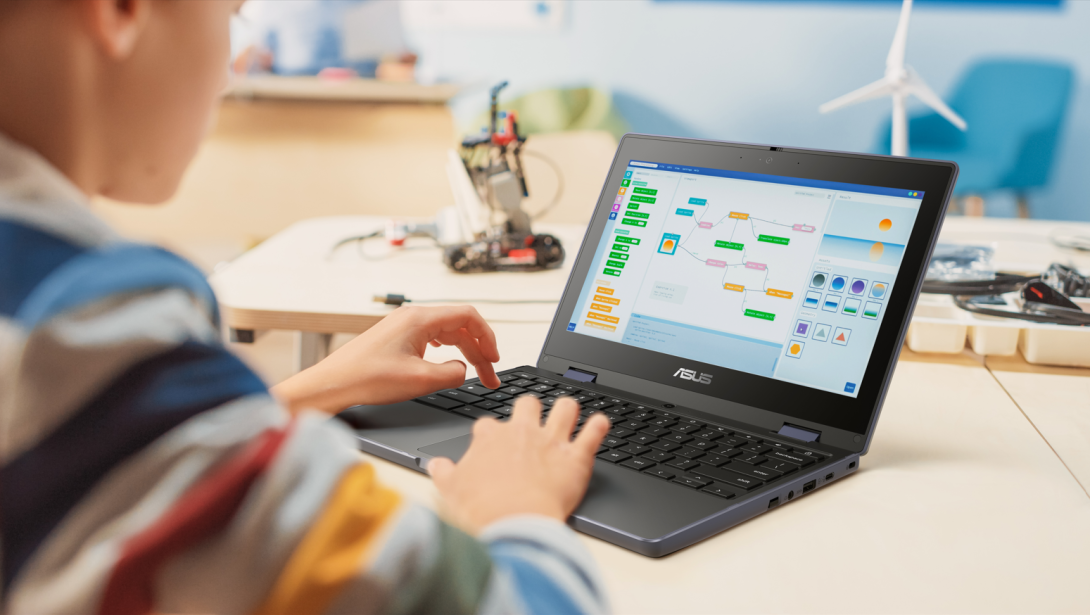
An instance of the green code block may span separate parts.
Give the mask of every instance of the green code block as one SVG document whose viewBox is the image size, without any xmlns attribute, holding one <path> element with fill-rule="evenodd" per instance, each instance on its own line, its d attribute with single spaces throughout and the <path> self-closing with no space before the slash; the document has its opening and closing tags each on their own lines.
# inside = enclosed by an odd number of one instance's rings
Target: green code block
<svg viewBox="0 0 1090 615">
<path fill-rule="evenodd" d="M 758 241 L 782 245 L 788 245 L 790 240 L 788 238 L 766 235 L 761 234 L 758 238 Z"/>
<path fill-rule="evenodd" d="M 657 189 L 652 189 L 637 187 L 633 189 L 633 194 L 640 194 L 653 196 L 657 195 Z"/>
<path fill-rule="evenodd" d="M 621 186 L 626 187 L 630 185 L 630 181 L 629 179 L 625 179 L 621 181 Z"/>
<path fill-rule="evenodd" d="M 622 219 L 622 223 L 626 225 L 641 227 L 645 227 L 647 223 L 645 220 L 639 220 L 627 218 Z"/>
<path fill-rule="evenodd" d="M 619 269 L 624 269 L 625 263 L 621 261 L 607 260 L 607 266 Z"/>
<path fill-rule="evenodd" d="M 639 205 L 641 204 L 637 203 L 630 202 L 627 206 L 628 209 L 635 210 L 639 210 Z"/>
<path fill-rule="evenodd" d="M 622 244 L 616 244 L 612 246 L 611 250 L 618 251 L 626 252 L 630 250 L 630 246 Z"/>
<path fill-rule="evenodd" d="M 634 201 L 636 202 L 653 204 L 656 202 L 656 198 L 652 197 L 637 195 L 632 195 L 629 201 Z"/>
<path fill-rule="evenodd" d="M 744 313 L 745 316 L 771 321 L 775 320 L 775 314 L 770 313 L 751 309 L 746 309 Z"/>
<path fill-rule="evenodd" d="M 715 240 L 715 246 L 717 247 L 735 250 L 743 250 L 745 244 L 733 242 L 720 240 Z"/>
<path fill-rule="evenodd" d="M 632 184 L 632 185 L 637 186 L 647 186 L 647 182 L 639 181 L 634 181 Z"/>
<path fill-rule="evenodd" d="M 646 219 L 650 217 L 648 213 L 643 213 L 635 211 L 625 211 L 625 216 L 642 219 Z"/>
<path fill-rule="evenodd" d="M 618 270 L 607 268 L 606 267 L 603 271 L 605 274 L 613 276 L 620 276 L 621 272 Z"/>
<path fill-rule="evenodd" d="M 613 259 L 617 259 L 619 260 L 626 261 L 629 259 L 629 255 L 627 254 L 616 252 L 610 252 L 609 257 Z"/>
<path fill-rule="evenodd" d="M 615 239 L 619 243 L 624 243 L 634 245 L 640 245 L 640 239 L 632 237 L 619 237 Z M 623 220 L 623 222 L 630 222 L 627 220 Z"/>
</svg>

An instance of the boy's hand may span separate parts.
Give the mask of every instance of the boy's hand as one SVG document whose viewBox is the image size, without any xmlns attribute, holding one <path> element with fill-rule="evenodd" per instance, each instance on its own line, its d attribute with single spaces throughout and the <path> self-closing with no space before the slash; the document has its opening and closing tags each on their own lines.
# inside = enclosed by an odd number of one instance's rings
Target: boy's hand
<svg viewBox="0 0 1090 615">
<path fill-rule="evenodd" d="M 382 404 L 399 402 L 442 389 L 461 386 L 466 376 L 466 364 L 456 360 L 438 364 L 425 361 L 423 357 L 429 343 L 436 346 L 447 345 L 457 346 L 468 362 L 474 366 L 483 385 L 497 389 L 501 384 L 492 366 L 499 358 L 494 332 L 473 307 L 429 307 L 403 306 L 316 365 L 274 387 L 274 392 L 290 409 L 312 408 L 334 413 L 356 404 Z"/>
<path fill-rule="evenodd" d="M 545 425 L 541 425 L 541 409 L 537 399 L 523 397 L 516 402 L 511 418 L 504 423 L 488 418 L 479 419 L 474 426 L 472 444 L 457 465 L 447 458 L 432 458 L 427 468 L 445 501 L 447 512 L 454 523 L 473 533 L 504 517 L 521 514 L 541 514 L 564 522 L 582 499 L 590 478 L 596 453 L 610 426 L 610 421 L 602 416 L 592 416 L 573 441 L 571 435 L 579 415 L 579 406 L 570 399 L 561 399 L 554 405 Z"/>
</svg>

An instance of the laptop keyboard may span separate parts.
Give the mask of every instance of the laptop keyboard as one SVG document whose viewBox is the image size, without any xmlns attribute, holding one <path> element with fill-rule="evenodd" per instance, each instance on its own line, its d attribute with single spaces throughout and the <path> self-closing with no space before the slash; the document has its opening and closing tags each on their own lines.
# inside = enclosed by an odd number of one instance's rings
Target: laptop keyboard
<svg viewBox="0 0 1090 615">
<path fill-rule="evenodd" d="M 510 416 L 515 399 L 520 396 L 532 396 L 540 399 L 545 417 L 560 397 L 568 396 L 580 404 L 581 409 L 576 428 L 577 433 L 592 414 L 601 413 L 611 420 L 612 428 L 604 439 L 596 458 L 647 475 L 729 499 L 778 480 L 828 458 L 827 454 L 684 416 L 663 408 L 599 393 L 583 384 L 572 384 L 518 371 L 500 375 L 502 386 L 493 391 L 472 380 L 462 387 L 420 397 L 417 401 L 474 419 L 487 416 L 502 420 Z"/>
</svg>

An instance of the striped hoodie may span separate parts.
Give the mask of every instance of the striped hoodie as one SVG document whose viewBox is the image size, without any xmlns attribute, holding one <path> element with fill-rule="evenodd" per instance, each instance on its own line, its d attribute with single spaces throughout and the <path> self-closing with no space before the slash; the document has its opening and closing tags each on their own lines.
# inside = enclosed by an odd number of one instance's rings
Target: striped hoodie
<svg viewBox="0 0 1090 615">
<path fill-rule="evenodd" d="M 351 434 L 316 412 L 292 417 L 271 398 L 263 382 L 220 343 L 216 298 L 199 271 L 179 257 L 158 248 L 126 242 L 90 213 L 83 195 L 41 157 L 0 135 L 0 611 L 7 614 L 192 612 L 230 614 L 371 613 L 539 613 L 602 612 L 608 607 L 592 560 L 570 529 L 552 520 L 530 516 L 504 519 L 471 538 L 376 480 L 373 469 L 355 449 Z"/>
</svg>

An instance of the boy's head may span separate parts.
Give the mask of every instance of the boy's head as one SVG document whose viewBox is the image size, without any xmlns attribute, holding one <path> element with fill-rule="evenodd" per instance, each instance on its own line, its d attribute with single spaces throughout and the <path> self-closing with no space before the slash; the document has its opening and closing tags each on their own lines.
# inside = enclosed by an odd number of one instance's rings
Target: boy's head
<svg viewBox="0 0 1090 615">
<path fill-rule="evenodd" d="M 158 203 L 171 197 L 211 122 L 216 100 L 226 83 L 230 52 L 229 21 L 243 0 L 0 0 L 0 79 L 5 93 L 0 98 L 0 132 L 38 151 L 72 180 L 83 192 L 131 202 Z"/>
</svg>

